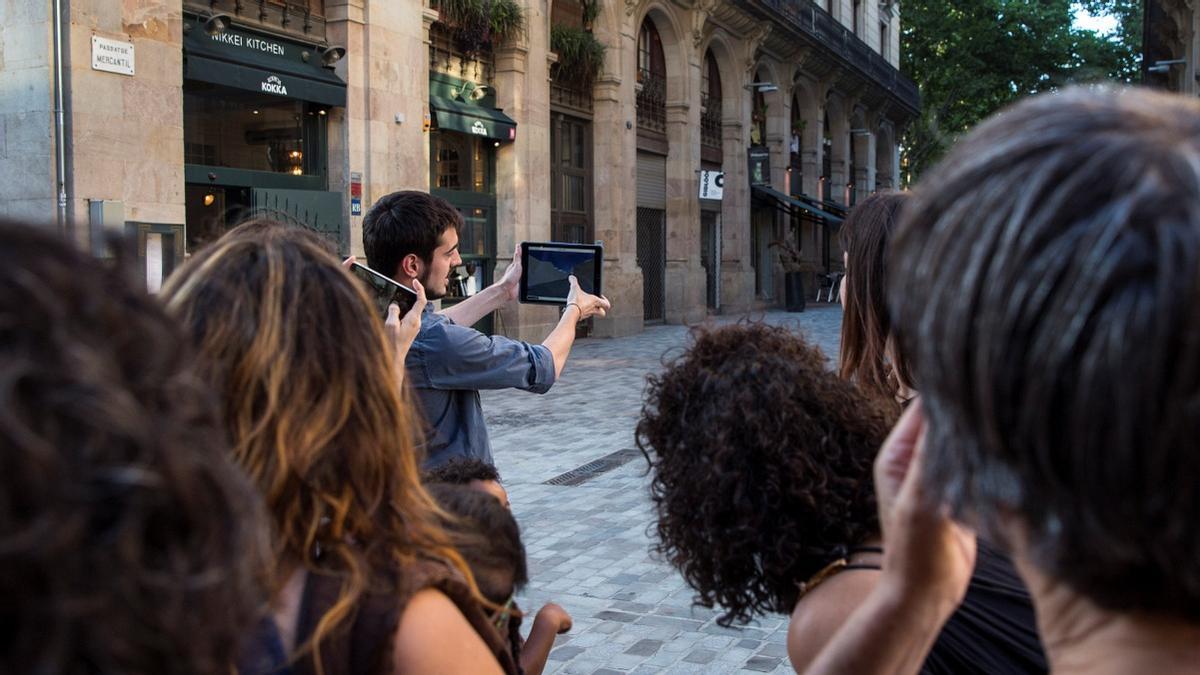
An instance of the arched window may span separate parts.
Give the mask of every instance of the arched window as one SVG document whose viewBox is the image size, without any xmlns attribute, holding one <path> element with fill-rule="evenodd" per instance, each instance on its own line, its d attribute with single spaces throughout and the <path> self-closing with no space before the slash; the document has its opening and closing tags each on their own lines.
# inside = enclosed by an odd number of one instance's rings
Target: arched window
<svg viewBox="0 0 1200 675">
<path fill-rule="evenodd" d="M 716 59 L 710 49 L 706 53 L 702 82 L 701 103 L 701 138 L 702 148 L 709 148 L 717 151 L 714 161 L 721 162 L 720 152 L 722 136 L 722 90 L 719 70 Z"/>
<path fill-rule="evenodd" d="M 760 88 L 756 86 L 752 88 L 752 104 L 751 117 L 750 140 L 752 146 L 766 145 L 766 124 L 768 108 L 764 94 Z M 755 74 L 754 81 L 755 86 L 761 82 L 760 76 Z"/>
<path fill-rule="evenodd" d="M 640 87 L 637 96 L 637 110 L 639 127 L 645 130 L 664 135 L 666 130 L 665 115 L 666 85 L 665 60 L 661 39 L 651 19 L 645 18 L 639 31 L 638 46 L 638 63 L 637 80 Z"/>
</svg>

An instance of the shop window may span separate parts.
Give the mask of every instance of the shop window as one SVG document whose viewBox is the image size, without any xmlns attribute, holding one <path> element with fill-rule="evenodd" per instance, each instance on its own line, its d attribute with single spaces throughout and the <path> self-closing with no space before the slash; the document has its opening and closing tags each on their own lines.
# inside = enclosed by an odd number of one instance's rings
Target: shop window
<svg viewBox="0 0 1200 675">
<path fill-rule="evenodd" d="M 489 148 L 492 141 L 455 132 L 438 131 L 431 134 L 431 157 L 433 186 L 438 189 L 456 190 L 489 194 L 492 190 L 492 154 Z"/>
<path fill-rule="evenodd" d="M 302 176 L 324 175 L 326 108 L 296 100 L 257 94 L 189 80 L 184 83 L 184 135 L 185 163 Z"/>
<path fill-rule="evenodd" d="M 592 170 L 590 127 L 589 121 L 556 113 L 552 118 L 551 130 L 552 184 L 551 206 L 552 236 L 555 240 L 580 243 L 591 241 L 590 214 Z"/>
</svg>

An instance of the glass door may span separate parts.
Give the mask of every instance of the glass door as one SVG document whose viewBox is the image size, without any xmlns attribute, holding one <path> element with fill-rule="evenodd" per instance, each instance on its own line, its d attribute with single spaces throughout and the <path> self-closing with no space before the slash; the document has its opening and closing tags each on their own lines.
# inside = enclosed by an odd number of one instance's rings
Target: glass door
<svg viewBox="0 0 1200 675">
<path fill-rule="evenodd" d="M 463 264 L 452 272 L 447 296 L 443 300 L 443 306 L 451 305 L 473 295 L 491 284 L 496 263 L 496 199 L 494 191 L 495 145 L 490 140 L 450 131 L 435 131 L 431 138 L 431 194 L 447 200 L 463 215 L 464 225 L 459 234 L 459 249 Z M 490 335 L 494 330 L 493 317 L 489 314 L 473 327 Z"/>
</svg>

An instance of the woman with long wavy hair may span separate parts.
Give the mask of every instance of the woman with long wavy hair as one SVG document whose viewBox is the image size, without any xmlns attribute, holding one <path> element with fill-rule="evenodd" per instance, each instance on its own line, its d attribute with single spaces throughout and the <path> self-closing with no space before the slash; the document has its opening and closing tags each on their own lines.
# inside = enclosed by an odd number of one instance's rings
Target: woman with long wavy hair
<svg viewBox="0 0 1200 675">
<path fill-rule="evenodd" d="M 888 407 L 895 413 L 914 395 L 911 371 L 907 361 L 894 345 L 892 320 L 888 310 L 885 284 L 889 243 L 902 207 L 909 200 L 909 193 L 884 191 L 874 194 L 850 210 L 840 235 L 844 253 L 845 274 L 840 291 L 843 312 L 839 361 L 839 376 L 857 383 L 864 391 L 887 402 Z"/>
<path fill-rule="evenodd" d="M 272 608 L 281 643 L 297 673 L 469 673 L 516 672 L 499 635 L 493 630 L 466 564 L 438 525 L 436 506 L 421 485 L 416 437 L 419 423 L 401 381 L 404 353 L 413 336 L 388 336 L 362 286 L 341 267 L 318 235 L 265 220 L 240 226 L 206 248 L 173 275 L 163 292 L 169 311 L 181 320 L 199 352 L 199 369 L 222 398 L 225 423 L 235 457 L 262 492 L 273 526 L 274 558 Z"/>
</svg>

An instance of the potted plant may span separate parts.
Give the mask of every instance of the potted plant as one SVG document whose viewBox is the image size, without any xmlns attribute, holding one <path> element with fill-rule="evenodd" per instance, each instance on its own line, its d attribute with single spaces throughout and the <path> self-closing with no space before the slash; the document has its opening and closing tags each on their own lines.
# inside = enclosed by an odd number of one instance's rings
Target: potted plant
<svg viewBox="0 0 1200 675">
<path fill-rule="evenodd" d="M 459 46 L 467 54 L 474 57 L 488 46 L 518 37 L 524 28 L 525 22 L 524 10 L 517 0 L 438 0 L 436 6 L 439 13 L 439 20 L 453 31 Z"/>
<path fill-rule="evenodd" d="M 583 89 L 589 88 L 602 69 L 607 48 L 590 32 L 580 28 L 554 24 L 551 28 L 550 42 L 551 48 L 559 57 L 554 67 L 554 80 Z"/>
<path fill-rule="evenodd" d="M 778 249 L 780 262 L 784 270 L 785 292 L 785 307 L 788 312 L 805 312 L 806 304 L 803 277 L 816 270 L 811 262 L 804 260 L 800 249 L 789 239 L 780 239 L 772 242 L 768 246 Z"/>
</svg>

